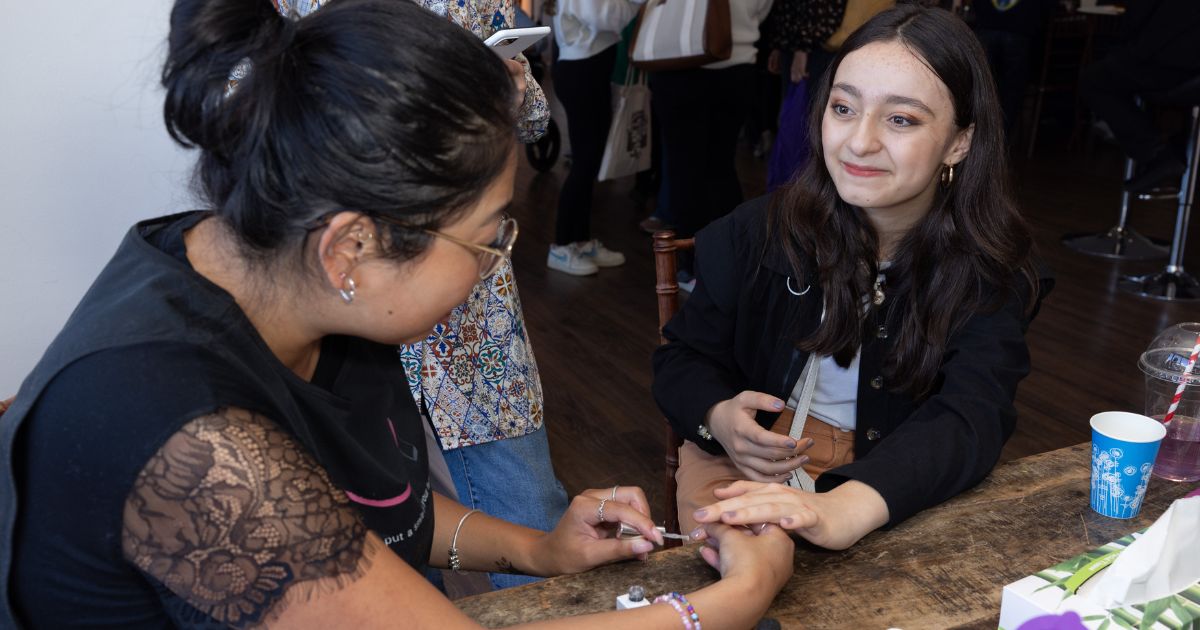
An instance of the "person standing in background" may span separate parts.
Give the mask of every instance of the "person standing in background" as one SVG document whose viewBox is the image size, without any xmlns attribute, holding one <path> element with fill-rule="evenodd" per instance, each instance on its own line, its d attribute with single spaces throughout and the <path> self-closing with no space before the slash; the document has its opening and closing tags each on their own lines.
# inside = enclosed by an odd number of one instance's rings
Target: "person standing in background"
<svg viewBox="0 0 1200 630">
<path fill-rule="evenodd" d="M 663 144 L 664 185 L 680 237 L 690 237 L 713 220 L 729 212 L 744 199 L 735 164 L 736 146 L 742 123 L 746 119 L 750 93 L 753 88 L 755 43 L 759 38 L 759 26 L 771 8 L 772 0 L 736 0 L 730 3 L 731 24 L 733 44 L 731 58 L 696 68 L 652 73 L 649 80 Z M 689 260 L 680 257 L 681 284 L 691 280 Z"/>
<path fill-rule="evenodd" d="M 833 58 L 833 54 L 821 48 L 821 44 L 827 40 L 837 31 L 846 11 L 846 0 L 777 0 L 763 26 L 763 35 L 768 47 L 771 51 L 767 70 L 781 74 L 785 82 L 798 83 L 811 73 L 819 77 Z"/>
<path fill-rule="evenodd" d="M 412 0 L 417 4 L 469 31 L 480 39 L 486 39 L 498 30 L 516 28 L 514 0 Z M 526 144 L 536 142 L 546 131 L 550 118 L 550 111 L 543 90 L 531 74 L 528 61 L 522 53 L 515 58 L 505 62 L 517 85 L 519 94 L 523 92 L 523 97 L 517 113 L 517 135 L 519 140 Z"/>
<path fill-rule="evenodd" d="M 635 17 L 639 3 L 624 0 L 551 0 L 545 10 L 554 14 L 553 23 L 559 55 L 552 69 L 555 93 L 566 111 L 572 158 L 569 172 L 561 188 L 556 215 L 555 240 L 548 253 L 547 266 L 551 269 L 578 276 L 595 274 L 600 267 L 618 266 L 625 262 L 624 254 L 606 249 L 599 240 L 592 237 L 590 227 L 593 188 L 603 156 L 612 116 L 611 81 L 622 31 Z"/>
<path fill-rule="evenodd" d="M 528 336 L 511 262 L 507 257 L 495 272 L 475 286 L 466 302 L 455 309 L 425 340 L 399 347 L 410 391 L 429 419 L 459 500 L 463 505 L 543 532 L 552 528 L 567 508 L 567 494 L 553 472 L 544 420 L 543 394 L 536 361 Z M 418 4 L 485 40 L 495 31 L 516 26 L 513 0 L 415 0 Z M 518 88 L 517 138 L 523 142 L 535 142 L 545 131 L 551 116 L 544 92 L 529 72 L 529 64 L 523 55 L 504 61 Z M 492 573 L 489 580 L 494 588 L 517 586 L 537 580 L 529 576 Z M 439 463 L 431 459 L 431 466 L 437 471 Z"/>
</svg>

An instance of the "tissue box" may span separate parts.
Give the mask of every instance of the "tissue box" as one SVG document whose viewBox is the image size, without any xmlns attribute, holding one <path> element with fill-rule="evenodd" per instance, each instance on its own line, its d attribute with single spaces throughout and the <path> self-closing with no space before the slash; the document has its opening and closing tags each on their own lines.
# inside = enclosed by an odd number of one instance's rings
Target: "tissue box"
<svg viewBox="0 0 1200 630">
<path fill-rule="evenodd" d="M 1025 622 L 1035 617 L 1072 611 L 1078 614 L 1089 629 L 1152 629 L 1157 630 L 1200 629 L 1200 581 L 1172 596 L 1142 604 L 1106 610 L 1086 597 L 1090 586 L 1117 555 L 1142 534 L 1137 532 L 1092 550 L 1005 586 L 1003 590 L 999 626 L 1000 630 L 1016 630 Z"/>
</svg>

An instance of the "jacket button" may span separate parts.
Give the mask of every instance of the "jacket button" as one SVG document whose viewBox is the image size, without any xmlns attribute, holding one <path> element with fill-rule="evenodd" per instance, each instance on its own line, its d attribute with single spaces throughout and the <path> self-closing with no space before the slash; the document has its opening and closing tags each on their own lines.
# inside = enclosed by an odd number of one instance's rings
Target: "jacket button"
<svg viewBox="0 0 1200 630">
<path fill-rule="evenodd" d="M 882 339 L 886 339 L 888 336 L 888 332 L 885 326 L 879 326 L 876 333 L 877 338 Z"/>
<path fill-rule="evenodd" d="M 881 432 L 876 428 L 872 428 L 867 431 L 866 436 L 867 440 L 872 441 L 879 440 L 881 436 Z"/>
<path fill-rule="evenodd" d="M 883 384 L 883 380 L 881 376 L 877 376 L 871 379 L 870 384 L 871 388 L 877 390 L 881 389 Z"/>
</svg>

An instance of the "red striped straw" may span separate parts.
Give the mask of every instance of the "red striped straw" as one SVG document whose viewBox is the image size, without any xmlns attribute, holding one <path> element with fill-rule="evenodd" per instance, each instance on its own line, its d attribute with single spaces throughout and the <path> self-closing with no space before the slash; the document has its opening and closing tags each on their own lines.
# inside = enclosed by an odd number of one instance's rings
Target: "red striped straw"
<svg viewBox="0 0 1200 630">
<path fill-rule="evenodd" d="M 1198 335 L 1196 343 L 1191 352 L 1189 360 L 1184 370 L 1178 387 L 1163 421 L 1164 425 L 1168 423 L 1172 420 L 1186 388 L 1190 377 L 1196 365 L 1198 356 L 1200 356 L 1200 335 Z"/>
</svg>

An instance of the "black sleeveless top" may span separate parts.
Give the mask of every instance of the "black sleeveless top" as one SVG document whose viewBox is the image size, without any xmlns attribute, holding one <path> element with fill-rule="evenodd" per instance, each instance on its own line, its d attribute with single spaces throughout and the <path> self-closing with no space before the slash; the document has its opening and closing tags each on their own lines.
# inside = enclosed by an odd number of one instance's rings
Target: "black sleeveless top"
<svg viewBox="0 0 1200 630">
<path fill-rule="evenodd" d="M 229 294 L 190 269 L 183 247 L 183 232 L 206 216 L 198 212 L 141 222 L 133 228 L 19 391 L 14 405 L 0 420 L 0 584 L 3 588 L 0 628 L 25 623 L 39 627 L 94 625 L 126 627 L 205 626 L 213 623 L 124 559 L 121 545 L 124 502 L 145 463 L 187 422 L 225 407 L 239 407 L 269 418 L 301 444 L 354 504 L 364 522 L 398 555 L 420 571 L 428 560 L 433 535 L 433 508 L 422 427 L 395 348 L 350 337 L 325 338 L 313 382 L 305 382 L 277 360 Z"/>
</svg>

